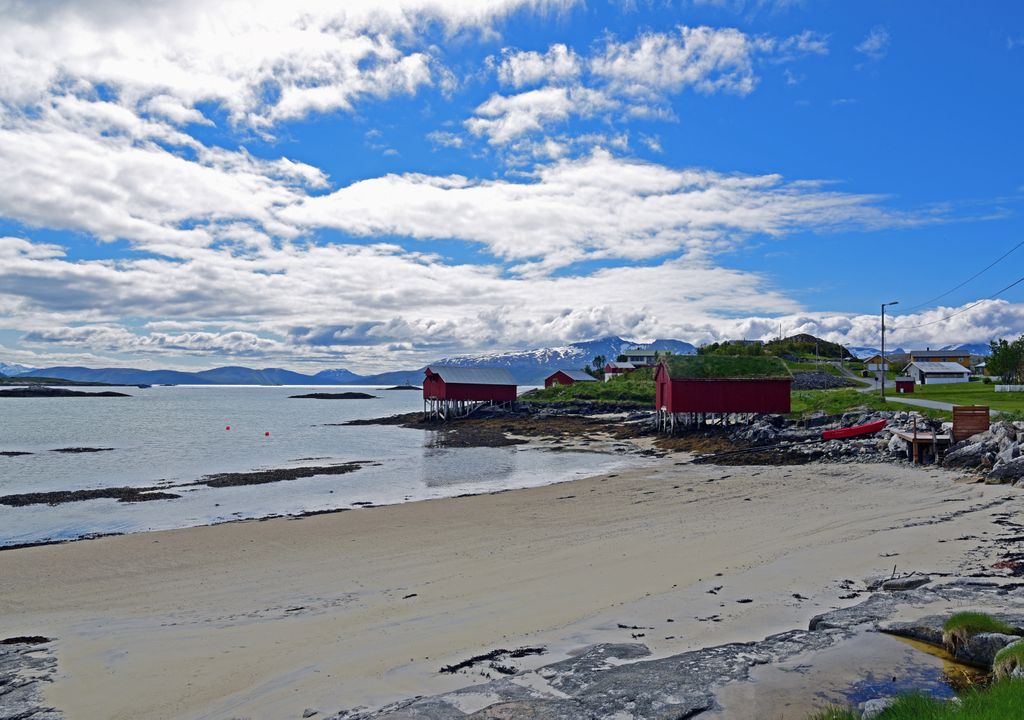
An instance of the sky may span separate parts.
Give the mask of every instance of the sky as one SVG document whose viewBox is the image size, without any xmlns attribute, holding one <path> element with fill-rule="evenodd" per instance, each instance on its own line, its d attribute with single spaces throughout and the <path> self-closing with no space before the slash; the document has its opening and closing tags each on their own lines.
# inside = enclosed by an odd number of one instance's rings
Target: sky
<svg viewBox="0 0 1024 720">
<path fill-rule="evenodd" d="M 1000 3 L 759 0 L 356 0 L 226 1 L 0 0 L 0 361 L 42 367 L 60 364 L 198 369 L 230 364 L 313 371 L 342 367 L 365 372 L 419 365 L 444 356 L 550 346 L 611 335 L 704 342 L 808 332 L 848 345 L 878 346 L 880 304 L 888 301 L 887 344 L 915 348 L 1024 334 L 1024 281 L 1024 224 L 1024 4 Z"/>
</svg>

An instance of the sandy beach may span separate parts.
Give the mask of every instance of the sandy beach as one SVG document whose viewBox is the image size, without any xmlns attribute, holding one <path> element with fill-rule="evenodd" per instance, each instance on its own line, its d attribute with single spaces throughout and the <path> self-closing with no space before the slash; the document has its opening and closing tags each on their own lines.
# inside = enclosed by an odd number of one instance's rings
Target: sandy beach
<svg viewBox="0 0 1024 720">
<path fill-rule="evenodd" d="M 459 687 L 484 678 L 476 671 L 443 675 L 441 667 L 499 647 L 544 646 L 546 654 L 520 660 L 518 667 L 536 667 L 593 642 L 643 641 L 656 656 L 801 627 L 816 613 L 856 601 L 842 581 L 893 570 L 967 574 L 990 566 L 996 548 L 986 540 L 995 514 L 1024 510 L 1024 496 L 1014 487 L 977 485 L 940 469 L 868 464 L 773 467 L 692 465 L 676 454 L 651 467 L 544 487 L 290 519 L 275 519 L 133 535 L 0 552 L 0 637 L 35 634 L 53 638 L 59 670 L 44 699 L 72 719 L 185 718 L 299 718 L 307 707 L 324 714 Z"/>
</svg>

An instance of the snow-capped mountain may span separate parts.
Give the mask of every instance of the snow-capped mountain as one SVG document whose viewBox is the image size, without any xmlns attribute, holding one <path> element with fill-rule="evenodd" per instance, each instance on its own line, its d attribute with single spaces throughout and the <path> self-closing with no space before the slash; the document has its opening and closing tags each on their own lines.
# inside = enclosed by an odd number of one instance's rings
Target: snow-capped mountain
<svg viewBox="0 0 1024 720">
<path fill-rule="evenodd" d="M 548 375 L 558 369 L 580 369 L 591 363 L 596 356 L 603 356 L 606 361 L 612 361 L 627 349 L 639 347 L 646 349 L 667 350 L 677 354 L 694 354 L 697 350 L 691 343 L 670 339 L 659 339 L 649 343 L 640 343 L 615 336 L 569 344 L 564 346 L 478 355 L 455 356 L 442 359 L 430 365 L 463 365 L 485 367 L 506 367 L 520 384 L 538 384 Z"/>
<path fill-rule="evenodd" d="M 16 376 L 33 370 L 33 368 L 17 364 L 11 364 L 0 362 L 0 375 L 9 376 Z"/>
<path fill-rule="evenodd" d="M 858 359 L 865 359 L 881 353 L 878 347 L 851 346 L 845 348 Z M 886 355 L 899 354 L 905 354 L 908 352 L 901 347 L 892 348 L 886 347 Z"/>
<path fill-rule="evenodd" d="M 991 349 L 988 343 L 963 343 L 959 344 L 944 345 L 940 350 L 954 350 L 968 353 L 972 355 L 988 356 L 991 355 Z"/>
</svg>

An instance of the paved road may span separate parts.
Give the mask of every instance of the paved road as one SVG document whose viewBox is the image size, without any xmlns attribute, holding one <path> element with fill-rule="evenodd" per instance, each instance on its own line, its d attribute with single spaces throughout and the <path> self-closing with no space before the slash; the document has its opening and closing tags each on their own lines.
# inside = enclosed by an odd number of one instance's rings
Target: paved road
<svg viewBox="0 0 1024 720">
<path fill-rule="evenodd" d="M 887 380 L 886 385 L 887 390 L 886 401 L 927 408 L 949 411 L 953 410 L 955 404 L 944 402 L 906 397 L 896 394 L 894 383 Z M 831 363 L 840 369 L 841 373 L 850 378 L 868 384 L 857 391 L 866 393 L 880 390 L 880 384 L 875 374 L 868 378 L 859 377 L 853 373 L 841 363 Z M 996 416 L 1000 414 L 998 410 L 990 409 L 990 416 Z"/>
</svg>

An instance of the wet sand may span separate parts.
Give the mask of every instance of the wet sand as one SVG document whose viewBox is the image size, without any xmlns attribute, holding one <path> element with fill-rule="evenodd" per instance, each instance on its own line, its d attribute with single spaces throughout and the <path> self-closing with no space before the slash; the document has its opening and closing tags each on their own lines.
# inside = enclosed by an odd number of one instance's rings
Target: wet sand
<svg viewBox="0 0 1024 720">
<path fill-rule="evenodd" d="M 835 606 L 858 602 L 847 581 L 890 570 L 965 573 L 987 570 L 997 558 L 993 520 L 1001 513 L 1024 511 L 1024 494 L 1012 487 L 965 484 L 953 473 L 888 465 L 817 465 L 770 467 L 690 465 L 674 454 L 643 470 L 491 495 L 445 499 L 296 519 L 275 519 L 117 537 L 0 552 L 0 636 L 39 635 L 54 638 L 59 672 L 45 699 L 73 718 L 299 718 L 307 707 L 326 713 L 460 687 L 481 678 L 478 667 L 444 674 L 439 669 L 498 648 L 545 647 L 548 652 L 515 660 L 520 668 L 547 664 L 590 642 L 646 642 L 658 656 L 805 626 L 811 616 Z"/>
</svg>

